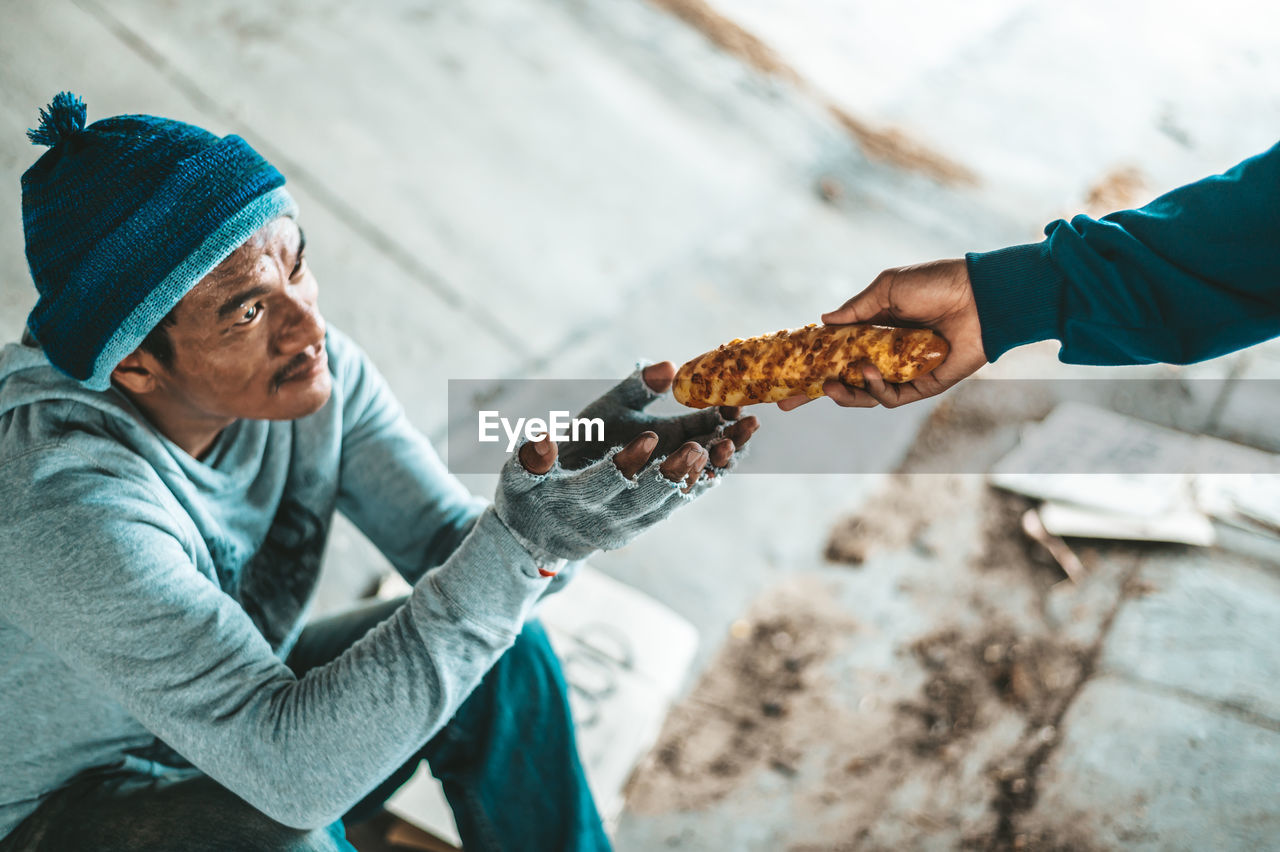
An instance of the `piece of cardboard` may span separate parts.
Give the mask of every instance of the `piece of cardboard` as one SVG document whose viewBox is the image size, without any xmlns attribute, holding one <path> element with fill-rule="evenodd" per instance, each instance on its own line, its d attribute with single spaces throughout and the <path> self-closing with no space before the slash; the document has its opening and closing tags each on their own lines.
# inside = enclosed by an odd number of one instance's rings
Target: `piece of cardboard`
<svg viewBox="0 0 1280 852">
<path fill-rule="evenodd" d="M 623 808 L 623 789 L 632 770 L 656 740 L 666 714 L 676 697 L 695 654 L 698 638 L 693 624 L 644 594 L 585 565 L 566 589 L 546 600 L 537 612 L 561 661 L 570 690 L 570 704 L 577 728 L 579 750 L 588 779 L 607 829 L 614 825 Z M 441 785 L 424 766 L 387 802 L 387 809 L 408 822 L 457 845 L 461 843 Z"/>
<path fill-rule="evenodd" d="M 988 477 L 992 485 L 1045 501 L 1039 512 L 1044 528 L 1053 535 L 1178 542 L 1205 547 L 1217 541 L 1213 520 L 1280 532 L 1280 456 L 1217 438 L 1179 432 L 1090 405 L 1070 401 L 1056 407 L 1046 419 L 1025 429 L 1018 447 L 998 462 Z"/>
</svg>

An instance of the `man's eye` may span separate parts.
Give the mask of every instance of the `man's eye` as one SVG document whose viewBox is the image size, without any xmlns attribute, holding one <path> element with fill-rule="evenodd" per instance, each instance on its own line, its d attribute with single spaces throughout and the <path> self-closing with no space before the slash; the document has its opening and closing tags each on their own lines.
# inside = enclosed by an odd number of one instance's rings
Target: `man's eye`
<svg viewBox="0 0 1280 852">
<path fill-rule="evenodd" d="M 253 305 L 245 308 L 244 312 L 236 322 L 240 325 L 246 325 L 254 321 L 257 317 L 261 310 L 261 303 L 256 303 Z"/>
</svg>

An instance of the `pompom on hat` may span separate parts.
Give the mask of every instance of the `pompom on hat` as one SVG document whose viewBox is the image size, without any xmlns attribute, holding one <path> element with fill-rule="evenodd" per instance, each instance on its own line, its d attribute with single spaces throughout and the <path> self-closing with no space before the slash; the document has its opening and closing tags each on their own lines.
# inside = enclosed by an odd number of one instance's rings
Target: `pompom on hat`
<svg viewBox="0 0 1280 852">
<path fill-rule="evenodd" d="M 149 115 L 120 115 L 85 126 L 86 106 L 78 96 L 62 91 L 41 111 L 39 126 L 27 132 L 31 143 L 50 147 L 21 177 L 26 255 L 39 298 L 26 323 L 52 365 L 94 390 L 108 389 L 112 370 L 132 352 L 195 284 L 265 224 L 281 216 L 297 216 L 297 205 L 284 188 L 285 177 L 237 135 L 217 136 L 193 125 Z"/>
</svg>

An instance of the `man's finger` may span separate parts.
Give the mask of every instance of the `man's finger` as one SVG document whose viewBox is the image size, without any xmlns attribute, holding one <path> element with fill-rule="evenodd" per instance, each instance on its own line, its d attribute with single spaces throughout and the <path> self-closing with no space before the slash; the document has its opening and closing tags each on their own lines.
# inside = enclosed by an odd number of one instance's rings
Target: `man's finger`
<svg viewBox="0 0 1280 852">
<path fill-rule="evenodd" d="M 734 440 L 739 449 L 759 427 L 759 420 L 754 416 L 746 416 L 724 427 L 695 436 L 689 439 L 708 449 L 714 446 L 725 437 Z"/>
<path fill-rule="evenodd" d="M 684 478 L 686 484 L 682 491 L 687 494 L 698 481 L 710 458 L 709 453 L 706 448 L 699 447 L 699 451 L 691 461 Z"/>
<path fill-rule="evenodd" d="M 724 431 L 724 436 L 732 441 L 738 449 L 742 448 L 759 427 L 759 420 L 754 416 L 748 416 L 728 427 Z"/>
<path fill-rule="evenodd" d="M 600 399 L 587 406 L 581 414 L 585 417 L 595 416 L 593 412 L 606 400 L 636 411 L 642 411 L 655 400 L 661 398 L 669 389 L 676 373 L 674 367 L 669 360 L 655 364 L 649 365 L 633 372 Z"/>
<path fill-rule="evenodd" d="M 722 426 L 722 418 L 717 408 L 707 408 L 685 414 L 679 415 L 667 419 L 668 424 L 677 428 L 665 430 L 669 433 L 666 439 L 668 446 L 676 441 L 684 442 L 691 441 L 697 441 L 700 435 L 705 438 L 714 433 Z"/>
<path fill-rule="evenodd" d="M 871 311 L 856 306 L 852 307 L 843 307 L 819 316 L 824 325 L 844 325 L 858 323 L 864 323 L 886 325 L 897 325 L 898 323 L 888 310 L 881 310 Z"/>
<path fill-rule="evenodd" d="M 777 407 L 784 412 L 789 412 L 814 400 L 805 395 L 797 395 L 780 401 L 776 403 Z"/>
<path fill-rule="evenodd" d="M 729 464 L 736 449 L 734 441 L 726 437 L 715 439 L 708 447 L 709 459 L 713 468 L 722 468 Z"/>
<path fill-rule="evenodd" d="M 876 367 L 868 363 L 861 364 L 860 370 L 864 383 L 864 389 L 866 393 L 887 407 L 892 407 L 897 404 L 898 396 L 898 388 L 890 385 L 884 380 L 882 375 Z"/>
<path fill-rule="evenodd" d="M 649 366 L 643 369 L 642 374 L 645 384 L 653 391 L 657 393 L 664 393 L 670 388 L 675 376 L 676 369 L 671 361 L 664 361 Z"/>
<path fill-rule="evenodd" d="M 946 388 L 929 374 L 914 382 L 896 384 L 886 383 L 877 369 L 869 364 L 862 366 L 862 374 L 866 383 L 865 392 L 887 408 L 892 408 L 928 397 L 940 392 Z"/>
<path fill-rule="evenodd" d="M 660 473 L 669 480 L 674 481 L 681 479 L 685 471 L 687 462 L 693 451 L 691 444 L 685 444 L 675 451 L 668 455 L 659 468 Z"/>
<path fill-rule="evenodd" d="M 707 456 L 707 451 L 695 442 L 689 441 L 682 445 L 663 462 L 659 469 L 663 476 L 674 483 L 684 480 L 695 466 L 700 470 L 705 463 Z"/>
<path fill-rule="evenodd" d="M 614 463 L 622 474 L 629 479 L 633 478 L 644 466 L 648 461 L 658 442 L 658 436 L 653 431 L 646 431 L 637 436 L 614 456 Z"/>
<path fill-rule="evenodd" d="M 843 407 L 866 408 L 875 407 L 881 403 L 862 389 L 849 387 L 836 380 L 829 380 L 823 383 L 823 393 L 837 405 Z"/>
<path fill-rule="evenodd" d="M 555 463 L 558 453 L 558 449 L 555 443 L 547 435 L 537 442 L 528 442 L 520 449 L 519 456 L 522 465 L 529 472 L 536 475 L 545 474 L 551 470 Z"/>
<path fill-rule="evenodd" d="M 719 406 L 720 417 L 726 421 L 732 422 L 738 420 L 741 415 L 742 406 Z"/>
<path fill-rule="evenodd" d="M 882 272 L 869 286 L 845 302 L 841 307 L 821 315 L 822 322 L 827 325 L 875 322 L 886 322 L 890 319 L 888 315 L 889 307 L 886 296 L 888 288 L 887 272 Z"/>
</svg>

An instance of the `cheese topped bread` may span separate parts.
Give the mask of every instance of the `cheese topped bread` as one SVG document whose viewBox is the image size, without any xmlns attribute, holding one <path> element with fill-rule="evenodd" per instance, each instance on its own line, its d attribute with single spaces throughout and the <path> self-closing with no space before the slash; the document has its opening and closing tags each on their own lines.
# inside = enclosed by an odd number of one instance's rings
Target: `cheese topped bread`
<svg viewBox="0 0 1280 852">
<path fill-rule="evenodd" d="M 685 363 L 676 373 L 672 390 L 676 401 L 696 409 L 719 405 L 734 406 L 776 402 L 802 394 L 814 399 L 822 395 L 823 382 L 832 378 L 854 387 L 864 386 L 860 363 L 869 361 L 888 382 L 903 384 L 931 371 L 946 358 L 949 348 L 946 340 L 931 330 L 898 328 L 865 324 L 826 326 L 810 325 L 803 328 L 734 340 Z"/>
</svg>

